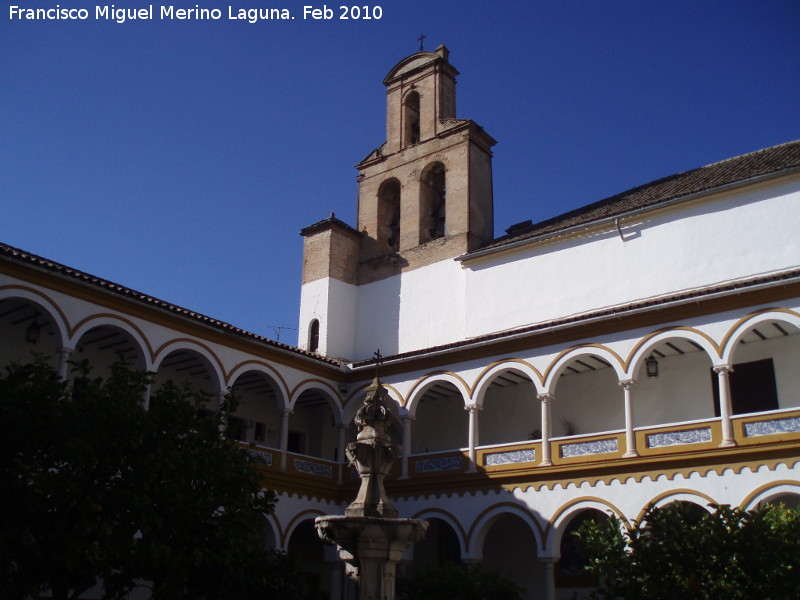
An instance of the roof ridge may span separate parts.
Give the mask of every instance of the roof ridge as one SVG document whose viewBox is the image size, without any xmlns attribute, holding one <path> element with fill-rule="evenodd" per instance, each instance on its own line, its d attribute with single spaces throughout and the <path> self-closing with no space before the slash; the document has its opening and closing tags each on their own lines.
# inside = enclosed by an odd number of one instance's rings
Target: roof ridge
<svg viewBox="0 0 800 600">
<path fill-rule="evenodd" d="M 504 246 L 509 243 L 537 237 L 546 233 L 552 233 L 582 225 L 589 225 L 595 222 L 629 212 L 658 205 L 671 200 L 745 181 L 753 178 L 800 167 L 800 140 L 793 140 L 659 178 L 529 225 L 524 222 L 513 225 L 507 229 L 507 235 L 496 238 L 480 248 L 468 253 L 465 257 L 490 249 Z M 765 164 L 758 159 L 765 156 L 779 163 L 775 165 Z M 728 172 L 740 164 L 743 172 Z M 787 148 L 795 152 L 785 157 L 783 151 Z"/>
</svg>

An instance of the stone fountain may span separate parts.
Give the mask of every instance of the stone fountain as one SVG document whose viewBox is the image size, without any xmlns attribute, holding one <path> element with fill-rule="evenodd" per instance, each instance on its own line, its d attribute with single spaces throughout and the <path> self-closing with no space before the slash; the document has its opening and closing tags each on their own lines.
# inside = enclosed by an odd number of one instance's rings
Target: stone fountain
<svg viewBox="0 0 800 600">
<path fill-rule="evenodd" d="M 363 404 L 359 409 L 354 420 L 359 430 L 356 441 L 347 445 L 346 456 L 350 465 L 355 467 L 361 479 L 360 489 L 355 500 L 347 507 L 343 516 L 324 516 L 316 519 L 315 524 L 318 534 L 324 541 L 336 545 L 341 559 L 348 564 L 348 573 L 359 582 L 359 600 L 393 600 L 395 596 L 395 570 L 404 550 L 424 537 L 429 523 L 423 520 L 400 518 L 386 493 L 383 482 L 399 452 L 399 448 L 392 443 L 387 431 L 390 415 L 388 394 L 377 376 L 366 391 Z"/>
</svg>

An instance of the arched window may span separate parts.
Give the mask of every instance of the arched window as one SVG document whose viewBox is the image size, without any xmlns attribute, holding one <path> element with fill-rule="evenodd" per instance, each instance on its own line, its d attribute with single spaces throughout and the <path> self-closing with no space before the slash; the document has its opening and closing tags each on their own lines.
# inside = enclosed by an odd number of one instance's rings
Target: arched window
<svg viewBox="0 0 800 600">
<path fill-rule="evenodd" d="M 308 342 L 308 352 L 317 352 L 319 345 L 319 323 L 318 319 L 313 319 L 309 325 Z"/>
<path fill-rule="evenodd" d="M 382 183 L 378 192 L 378 235 L 379 249 L 394 252 L 398 251 L 400 247 L 400 182 L 396 179 L 391 179 Z"/>
<path fill-rule="evenodd" d="M 446 236 L 446 180 L 444 164 L 437 162 L 426 168 L 421 177 L 420 212 L 420 243 L 440 238 Z"/>
<path fill-rule="evenodd" d="M 403 107 L 403 146 L 405 147 L 419 143 L 420 139 L 420 95 L 416 92 L 411 92 L 405 99 Z"/>
</svg>

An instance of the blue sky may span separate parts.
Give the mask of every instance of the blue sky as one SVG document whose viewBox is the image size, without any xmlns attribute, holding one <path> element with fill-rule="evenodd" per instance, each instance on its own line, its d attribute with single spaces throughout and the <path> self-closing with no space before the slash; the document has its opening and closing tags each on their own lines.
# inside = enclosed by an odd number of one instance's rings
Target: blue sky
<svg viewBox="0 0 800 600">
<path fill-rule="evenodd" d="M 331 214 L 355 225 L 356 193 L 355 164 L 385 140 L 385 98 L 382 79 L 396 62 L 417 50 L 423 32 L 427 51 L 444 42 L 459 72 L 457 113 L 482 125 L 495 138 L 494 183 L 496 235 L 518 221 L 544 219 L 658 178 L 800 137 L 800 1 L 535 1 L 385 1 L 379 21 L 302 20 L 303 3 L 295 0 L 174 0 L 175 7 L 222 8 L 224 18 L 217 21 L 97 21 L 92 16 L 100 0 L 1 0 L 0 35 L 0 240 L 274 339 L 281 325 L 281 341 L 295 343 L 302 251 L 300 229 Z M 9 5 L 90 9 L 91 18 L 84 21 L 11 21 Z M 227 8 L 288 8 L 295 20 L 252 23 L 227 19 Z M 148 6 L 137 0 L 118 0 L 116 7 Z"/>
</svg>

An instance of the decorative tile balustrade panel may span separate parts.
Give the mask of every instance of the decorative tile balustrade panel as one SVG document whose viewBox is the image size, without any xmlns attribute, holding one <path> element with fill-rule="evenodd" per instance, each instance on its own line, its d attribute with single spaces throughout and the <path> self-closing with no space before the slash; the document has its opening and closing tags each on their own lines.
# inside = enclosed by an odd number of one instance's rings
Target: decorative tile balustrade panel
<svg viewBox="0 0 800 600">
<path fill-rule="evenodd" d="M 415 472 L 420 473 L 440 471 L 444 471 L 461 470 L 462 466 L 462 457 L 443 457 L 441 458 L 436 458 L 417 460 L 415 464 Z"/>
<path fill-rule="evenodd" d="M 258 462 L 267 466 L 273 466 L 273 457 L 272 453 L 261 450 L 255 449 L 248 449 L 248 453 Z"/>
<path fill-rule="evenodd" d="M 488 453 L 484 455 L 484 466 L 490 466 L 530 462 L 535 462 L 536 458 L 536 454 L 535 449 L 527 449 L 523 450 L 509 451 L 504 452 Z"/>
<path fill-rule="evenodd" d="M 746 437 L 752 437 L 785 433 L 800 432 L 800 417 L 786 418 L 754 422 L 746 422 L 744 425 L 744 432 Z"/>
<path fill-rule="evenodd" d="M 712 441 L 712 434 L 710 428 L 698 428 L 691 429 L 665 432 L 661 433 L 647 434 L 646 439 L 647 447 L 651 448 L 702 443 Z"/>
<path fill-rule="evenodd" d="M 618 442 L 616 438 L 612 438 L 585 442 L 579 442 L 560 445 L 560 456 L 564 458 L 588 455 L 618 452 Z"/>
<path fill-rule="evenodd" d="M 332 470 L 331 466 L 317 463 L 315 462 L 299 459 L 294 459 L 294 469 L 297 471 L 318 476 L 330 478 L 332 477 Z"/>
</svg>

